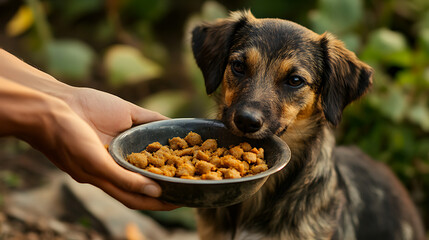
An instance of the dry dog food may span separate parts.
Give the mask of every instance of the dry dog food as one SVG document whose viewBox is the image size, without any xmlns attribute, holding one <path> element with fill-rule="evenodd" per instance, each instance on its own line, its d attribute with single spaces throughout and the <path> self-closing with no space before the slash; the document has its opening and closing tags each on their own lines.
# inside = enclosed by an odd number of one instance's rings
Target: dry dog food
<svg viewBox="0 0 429 240">
<path fill-rule="evenodd" d="M 145 150 L 139 153 L 132 153 L 127 156 L 127 161 L 135 166 L 154 173 L 172 177 L 177 177 L 189 179 L 218 180 L 224 179 L 239 178 L 256 174 L 267 170 L 268 167 L 264 159 L 264 152 L 263 148 L 253 148 L 250 144 L 245 142 L 229 148 L 218 147 L 218 142 L 214 139 L 208 139 L 203 141 L 200 135 L 190 131 L 185 138 L 175 137 L 168 140 L 169 144 L 164 146 L 158 142 L 154 142 L 148 145 Z"/>
</svg>

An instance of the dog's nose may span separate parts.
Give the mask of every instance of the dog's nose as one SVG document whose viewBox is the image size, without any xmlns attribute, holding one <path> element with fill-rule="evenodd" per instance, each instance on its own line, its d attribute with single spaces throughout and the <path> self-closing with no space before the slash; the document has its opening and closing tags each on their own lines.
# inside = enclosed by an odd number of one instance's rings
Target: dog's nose
<svg viewBox="0 0 429 240">
<path fill-rule="evenodd" d="M 263 125 L 263 121 L 261 116 L 252 112 L 244 110 L 236 112 L 236 113 L 234 117 L 234 122 L 237 128 L 244 133 L 252 133 L 256 132 L 261 129 L 262 125 Z"/>
</svg>

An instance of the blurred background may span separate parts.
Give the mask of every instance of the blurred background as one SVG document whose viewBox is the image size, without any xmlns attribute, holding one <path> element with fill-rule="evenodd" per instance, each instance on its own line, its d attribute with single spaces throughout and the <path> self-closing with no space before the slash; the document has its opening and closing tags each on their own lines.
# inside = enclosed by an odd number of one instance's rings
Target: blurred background
<svg viewBox="0 0 429 240">
<path fill-rule="evenodd" d="M 425 0 L 262 0 L 194 1 L 174 0 L 0 0 L 0 47 L 8 51 L 34 66 L 71 85 L 90 87 L 109 92 L 144 107 L 161 113 L 169 117 L 200 117 L 213 118 L 216 109 L 213 101 L 205 95 L 202 75 L 194 62 L 190 47 L 190 30 L 195 24 L 227 16 L 231 10 L 250 9 L 256 17 L 288 18 L 319 33 L 332 32 L 345 42 L 346 46 L 375 69 L 375 80 L 373 90 L 362 99 L 347 108 L 337 134 L 339 144 L 357 145 L 372 157 L 390 166 L 408 189 L 429 229 L 429 1 Z M 16 159 L 42 158 L 25 144 L 16 140 L 2 138 L 0 145 L 0 209 L 7 201 L 7 193 L 38 186 L 43 183 L 43 177 L 34 180 L 36 166 L 24 168 L 29 161 L 18 164 Z M 169 213 L 145 212 L 166 227 L 195 230 L 195 222 L 191 209 L 180 209 Z"/>
</svg>

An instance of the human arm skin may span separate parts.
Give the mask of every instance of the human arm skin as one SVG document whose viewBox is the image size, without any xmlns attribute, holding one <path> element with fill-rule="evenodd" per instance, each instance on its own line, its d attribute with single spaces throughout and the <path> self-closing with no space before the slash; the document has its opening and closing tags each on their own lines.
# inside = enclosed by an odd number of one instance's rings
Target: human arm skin
<svg viewBox="0 0 429 240">
<path fill-rule="evenodd" d="M 89 88 L 81 88 L 75 87 L 62 83 L 51 76 L 29 65 L 2 49 L 0 49 L 0 76 L 27 87 L 58 98 L 64 101 L 77 114 L 91 126 L 100 138 L 103 144 L 109 144 L 113 137 L 134 125 L 145 123 L 153 121 L 167 119 L 166 117 L 158 113 L 139 107 L 116 96 L 104 92 Z"/>
<path fill-rule="evenodd" d="M 92 89 L 72 87 L 60 82 L 22 62 L 1 49 L 0 54 L 0 108 L 0 136 L 14 136 L 25 141 L 48 157 L 54 164 L 74 178 L 78 182 L 89 183 L 98 187 L 127 206 L 134 209 L 163 210 L 169 210 L 177 207 L 162 202 L 152 197 L 159 197 L 161 190 L 158 185 L 149 179 L 125 169 L 116 164 L 104 147 L 114 136 L 135 124 L 166 118 L 159 114 L 146 110 L 112 95 Z"/>
</svg>

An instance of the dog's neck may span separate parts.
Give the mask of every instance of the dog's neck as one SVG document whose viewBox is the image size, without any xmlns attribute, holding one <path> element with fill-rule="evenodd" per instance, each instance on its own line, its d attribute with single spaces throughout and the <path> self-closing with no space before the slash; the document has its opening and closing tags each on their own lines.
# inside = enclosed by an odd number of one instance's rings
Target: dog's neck
<svg viewBox="0 0 429 240">
<path fill-rule="evenodd" d="M 332 129 L 326 122 L 324 119 L 317 115 L 313 115 L 312 117 L 298 122 L 290 126 L 283 136 L 280 137 L 287 143 L 291 150 L 291 160 L 290 162 L 279 175 L 278 178 L 287 178 L 291 185 L 297 186 L 296 181 L 304 181 L 297 187 L 304 187 L 306 183 L 312 182 L 313 178 L 319 177 L 323 177 L 323 175 L 328 174 L 327 169 L 333 169 L 333 162 L 331 159 L 332 152 L 335 145 L 335 140 Z M 310 179 L 307 179 L 306 174 L 311 173 Z"/>
<path fill-rule="evenodd" d="M 286 132 L 281 138 L 290 146 L 292 155 L 291 159 L 284 169 L 269 178 L 262 188 L 251 198 L 239 204 L 230 207 L 214 209 L 199 209 L 199 221 L 202 226 L 199 230 L 203 237 L 218 236 L 207 239 L 219 239 L 229 235 L 231 239 L 253 239 L 247 237 L 246 233 L 261 233 L 265 236 L 271 236 L 277 240 L 279 235 L 286 239 L 314 239 L 316 235 L 322 239 L 331 237 L 341 208 L 342 200 L 337 192 L 337 178 L 333 161 L 331 156 L 335 142 L 332 130 L 322 118 L 315 116 L 289 127 Z"/>
<path fill-rule="evenodd" d="M 335 145 L 335 140 L 332 129 L 319 115 L 313 115 L 312 117 L 298 122 L 290 126 L 281 138 L 287 143 L 291 150 L 291 159 L 287 166 L 280 172 L 268 180 L 266 187 L 271 188 L 275 187 L 276 195 L 279 190 L 288 192 L 287 194 L 295 193 L 301 191 L 308 191 L 307 187 L 311 186 L 314 181 L 318 181 L 318 186 L 323 184 L 319 181 L 328 181 L 334 172 L 333 162 L 331 158 L 333 149 Z"/>
<path fill-rule="evenodd" d="M 333 234 L 330 232 L 326 232 L 337 218 L 337 213 L 327 212 L 323 212 L 333 208 L 327 207 L 333 204 L 340 205 L 340 201 L 332 198 L 335 194 L 337 183 L 337 178 L 332 157 L 332 152 L 335 144 L 335 140 L 330 126 L 322 119 L 315 117 L 314 119 L 310 118 L 290 127 L 281 138 L 290 146 L 292 155 L 290 163 L 284 169 L 274 176 L 270 177 L 262 188 L 253 199 L 243 203 L 242 208 L 253 209 L 270 207 L 275 209 L 272 218 L 276 219 L 271 226 L 267 226 L 273 232 L 284 232 L 289 236 L 287 239 L 305 239 L 315 233 L 327 235 Z M 263 216 L 253 216 L 242 212 L 241 220 L 261 217 Z M 300 226 L 312 226 L 314 229 L 301 229 Z M 285 226 L 294 227 L 285 231 Z M 277 224 L 282 221 L 285 225 Z M 244 224 L 251 224 L 251 220 Z"/>
</svg>

